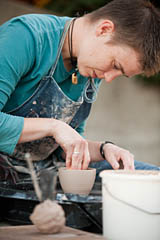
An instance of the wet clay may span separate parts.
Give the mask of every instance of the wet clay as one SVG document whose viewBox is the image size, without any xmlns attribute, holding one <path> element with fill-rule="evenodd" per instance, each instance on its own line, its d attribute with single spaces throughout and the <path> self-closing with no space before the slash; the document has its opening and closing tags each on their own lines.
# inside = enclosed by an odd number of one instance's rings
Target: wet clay
<svg viewBox="0 0 160 240">
<path fill-rule="evenodd" d="M 37 228 L 41 233 L 46 233 L 50 234 L 53 233 L 57 233 L 61 231 L 65 224 L 65 217 L 64 212 L 62 207 L 55 202 L 52 201 L 48 199 L 44 201 L 44 202 L 37 205 L 34 210 L 30 217 L 30 219 L 32 222 Z"/>
</svg>

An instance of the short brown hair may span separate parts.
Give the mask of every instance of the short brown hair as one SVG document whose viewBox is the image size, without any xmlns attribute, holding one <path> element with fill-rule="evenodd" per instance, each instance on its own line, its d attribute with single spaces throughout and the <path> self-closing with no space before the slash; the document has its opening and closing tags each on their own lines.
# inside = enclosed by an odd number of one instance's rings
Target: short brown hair
<svg viewBox="0 0 160 240">
<path fill-rule="evenodd" d="M 89 19 L 92 23 L 100 19 L 108 19 L 112 21 L 115 25 L 115 35 L 113 38 L 114 43 L 125 44 L 132 48 L 139 53 L 140 53 L 141 59 L 139 60 L 143 71 L 147 76 L 152 75 L 160 71 L 160 14 L 159 10 L 154 7 L 149 1 L 145 0 L 113 0 L 104 6 L 88 14 Z"/>
</svg>

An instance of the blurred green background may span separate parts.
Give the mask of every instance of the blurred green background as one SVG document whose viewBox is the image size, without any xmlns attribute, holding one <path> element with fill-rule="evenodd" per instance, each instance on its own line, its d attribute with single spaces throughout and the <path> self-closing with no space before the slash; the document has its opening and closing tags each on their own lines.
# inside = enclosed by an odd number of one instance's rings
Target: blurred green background
<svg viewBox="0 0 160 240">
<path fill-rule="evenodd" d="M 75 0 L 77 1 L 69 0 L 59 0 L 58 2 L 53 0 L 51 0 L 49 4 L 45 6 L 53 10 L 55 10 L 63 14 L 64 15 L 73 16 L 80 15 L 80 16 L 84 14 L 85 13 L 90 12 L 106 4 L 106 3 L 110 1 L 102 0 Z"/>
<path fill-rule="evenodd" d="M 92 11 L 104 5 L 110 1 L 112 0 L 75 0 L 77 1 L 69 0 L 24 0 L 22 1 L 28 2 L 36 6 L 36 7 L 45 8 L 46 8 L 54 12 L 56 12 L 62 15 L 72 16 L 83 15 L 84 13 Z"/>
<path fill-rule="evenodd" d="M 62 15 L 74 16 L 78 14 L 83 15 L 84 13 L 92 11 L 106 4 L 112 0 L 75 0 L 77 1 L 70 0 L 23 0 L 29 2 L 35 5 L 35 6 L 49 9 L 55 12 L 59 12 Z M 156 7 L 160 7 L 160 1 L 158 0 L 150 0 Z M 145 0 L 147 1 L 149 0 Z"/>
</svg>

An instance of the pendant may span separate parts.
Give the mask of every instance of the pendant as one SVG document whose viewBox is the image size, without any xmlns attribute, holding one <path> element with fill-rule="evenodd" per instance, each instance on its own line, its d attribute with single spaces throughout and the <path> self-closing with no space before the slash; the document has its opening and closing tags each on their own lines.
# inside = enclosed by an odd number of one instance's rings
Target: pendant
<svg viewBox="0 0 160 240">
<path fill-rule="evenodd" d="M 72 74 L 72 84 L 75 84 L 75 86 L 78 82 L 77 73 L 76 72 Z"/>
</svg>

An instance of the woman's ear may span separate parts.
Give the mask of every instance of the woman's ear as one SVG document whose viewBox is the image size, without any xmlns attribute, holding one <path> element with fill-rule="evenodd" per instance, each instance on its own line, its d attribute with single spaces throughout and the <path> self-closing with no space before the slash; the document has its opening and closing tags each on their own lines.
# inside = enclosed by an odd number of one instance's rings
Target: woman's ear
<svg viewBox="0 0 160 240">
<path fill-rule="evenodd" d="M 97 26 L 96 31 L 96 36 L 103 36 L 108 34 L 108 33 L 112 34 L 114 32 L 115 28 L 115 26 L 113 22 L 109 20 L 105 20 L 101 21 Z"/>
</svg>

